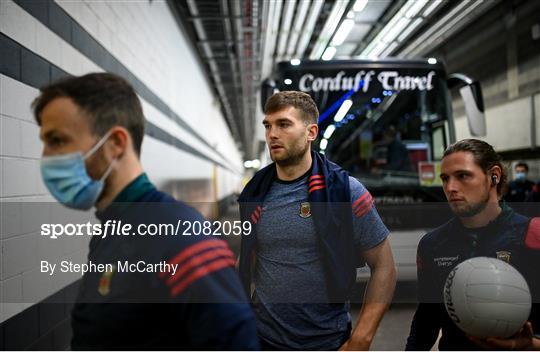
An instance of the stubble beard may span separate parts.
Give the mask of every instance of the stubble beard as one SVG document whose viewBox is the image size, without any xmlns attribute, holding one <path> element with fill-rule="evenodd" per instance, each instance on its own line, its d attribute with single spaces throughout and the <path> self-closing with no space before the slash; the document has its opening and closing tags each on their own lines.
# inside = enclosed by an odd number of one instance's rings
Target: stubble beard
<svg viewBox="0 0 540 352">
<path fill-rule="evenodd" d="M 309 144 L 303 145 L 296 145 L 288 149 L 284 148 L 285 155 L 278 157 L 271 154 L 271 157 L 274 162 L 281 167 L 286 167 L 296 165 L 300 162 L 308 150 Z"/>
<path fill-rule="evenodd" d="M 467 202 L 467 203 L 460 207 L 451 207 L 452 212 L 457 216 L 465 218 L 474 216 L 478 214 L 484 210 L 488 204 L 489 198 L 489 185 L 485 192 L 484 196 L 479 202 L 471 203 Z"/>
</svg>

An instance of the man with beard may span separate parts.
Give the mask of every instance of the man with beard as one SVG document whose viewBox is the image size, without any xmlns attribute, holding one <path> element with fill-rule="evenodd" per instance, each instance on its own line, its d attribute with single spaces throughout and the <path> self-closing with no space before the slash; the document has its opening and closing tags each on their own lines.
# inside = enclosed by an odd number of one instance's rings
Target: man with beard
<svg viewBox="0 0 540 352">
<path fill-rule="evenodd" d="M 455 218 L 424 236 L 419 243 L 417 257 L 419 305 L 413 319 L 410 334 L 407 341 L 406 350 L 430 350 L 442 330 L 441 338 L 438 346 L 439 350 L 476 350 L 480 348 L 527 349 L 540 347 L 540 341 L 534 334 L 533 328 L 540 332 L 540 311 L 537 303 L 540 296 L 540 282 L 537 271 L 540 266 L 540 218 L 528 218 L 516 213 L 507 205 L 499 201 L 507 177 L 500 158 L 488 143 L 474 139 L 466 139 L 453 144 L 445 151 L 441 164 L 441 178 L 445 194 Z M 518 334 L 508 339 L 489 338 L 484 340 L 468 336 L 456 326 L 446 312 L 443 302 L 443 287 L 448 274 L 455 266 L 469 258 L 478 256 L 493 257 L 506 261 L 517 269 L 527 280 L 533 299 L 533 306 L 530 318 Z"/>
<path fill-rule="evenodd" d="M 95 350 L 142 349 L 153 350 L 174 349 L 203 350 L 222 349 L 235 350 L 258 349 L 255 320 L 235 270 L 233 255 L 225 242 L 206 236 L 151 236 L 135 231 L 132 236 L 93 236 L 89 244 L 88 261 L 110 269 L 103 272 L 86 272 L 82 278 L 71 318 L 73 333 L 71 348 L 76 350 L 87 349 Z M 174 224 L 188 221 L 192 223 L 206 221 L 196 210 L 158 190 L 145 173 L 140 159 L 144 134 L 145 119 L 140 101 L 133 87 L 121 77 L 110 73 L 92 73 L 77 77 L 69 77 L 42 88 L 32 106 L 43 143 L 41 167 L 43 181 L 53 196 L 66 207 L 79 210 L 88 210 L 95 207 L 97 217 L 105 229 L 109 222 L 128 225 L 135 229 Z M 140 261 L 154 264 L 166 262 L 179 267 L 179 271 L 143 272 L 123 272 L 116 264 L 120 262 L 136 263 Z M 184 229 L 178 228 L 179 235 Z"/>
<path fill-rule="evenodd" d="M 347 172 L 318 153 L 311 151 L 311 144 L 318 135 L 318 110 L 310 95 L 300 92 L 287 91 L 274 94 L 265 104 L 263 123 L 266 131 L 266 139 L 273 163 L 256 173 L 243 191 L 239 199 L 242 220 L 252 222 L 253 230 L 249 236 L 243 236 L 239 267 L 244 286 L 253 301 L 257 318 L 258 332 L 264 350 L 297 350 L 368 349 L 381 319 L 391 300 L 395 284 L 396 274 L 386 228 L 379 217 L 369 193 L 359 181 L 349 176 Z M 351 335 L 351 320 L 349 312 L 349 301 L 355 280 L 357 267 L 363 266 L 365 261 L 372 270 L 358 322 Z"/>
</svg>

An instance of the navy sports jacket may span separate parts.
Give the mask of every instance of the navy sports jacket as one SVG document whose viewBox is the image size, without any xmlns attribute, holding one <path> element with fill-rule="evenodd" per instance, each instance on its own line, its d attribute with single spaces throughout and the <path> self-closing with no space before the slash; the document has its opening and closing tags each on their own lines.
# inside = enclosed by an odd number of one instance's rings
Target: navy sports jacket
<svg viewBox="0 0 540 352">
<path fill-rule="evenodd" d="M 124 236 L 92 237 L 88 260 L 97 263 L 139 262 L 179 264 L 177 272 L 147 272 L 143 273 L 121 272 L 119 267 L 108 273 L 86 273 L 82 280 L 78 297 L 72 313 L 73 338 L 72 349 L 130 349 L 159 350 L 163 349 L 242 350 L 259 348 L 254 317 L 234 267 L 234 257 L 225 242 L 208 236 L 182 235 L 182 228 L 177 236 L 143 236 L 139 234 Z M 97 214 L 100 221 L 114 220 L 135 226 L 142 224 L 177 224 L 178 220 L 194 222 L 204 220 L 200 214 L 192 208 L 159 191 L 141 175 L 120 194 L 112 205 Z"/>
<path fill-rule="evenodd" d="M 334 303 L 347 302 L 356 277 L 356 268 L 364 265 L 363 260 L 354 249 L 352 214 L 351 210 L 349 177 L 348 173 L 337 165 L 329 161 L 321 154 L 312 151 L 312 162 L 311 175 L 308 179 L 309 193 L 308 197 L 311 207 L 327 284 L 327 290 L 329 301 Z M 239 267 L 240 276 L 245 289 L 249 296 L 251 284 L 253 257 L 257 241 L 256 236 L 256 225 L 262 212 L 262 206 L 265 197 L 277 176 L 275 162 L 256 173 L 244 189 L 239 198 L 241 221 L 251 221 L 253 230 L 251 234 L 242 237 Z"/>
<path fill-rule="evenodd" d="M 504 203 L 502 213 L 493 221 L 483 228 L 467 229 L 455 218 L 424 236 L 419 243 L 417 260 L 419 305 L 413 319 L 406 347 L 407 350 L 430 350 L 438 337 L 439 329 L 442 329 L 442 336 L 438 346 L 440 350 L 477 350 L 481 348 L 472 343 L 453 322 L 446 312 L 443 301 L 443 288 L 449 272 L 458 264 L 470 258 L 482 256 L 498 258 L 506 261 L 517 269 L 525 278 L 530 288 L 533 300 L 533 306 L 530 318 L 536 333 L 540 332 L 540 276 L 538 272 L 540 265 L 540 218 L 530 219 L 516 213 Z"/>
</svg>

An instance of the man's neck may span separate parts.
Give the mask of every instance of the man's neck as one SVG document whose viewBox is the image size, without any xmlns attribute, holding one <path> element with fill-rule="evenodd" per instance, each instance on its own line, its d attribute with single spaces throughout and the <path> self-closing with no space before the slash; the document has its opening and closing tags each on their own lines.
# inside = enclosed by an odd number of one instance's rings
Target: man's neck
<svg viewBox="0 0 540 352">
<path fill-rule="evenodd" d="M 100 211 L 104 210 L 108 206 L 109 206 L 122 190 L 143 173 L 142 165 L 138 161 L 129 163 L 130 167 L 125 167 L 126 162 L 122 165 L 117 164 L 116 170 L 112 172 L 105 187 L 102 195 L 96 204 L 96 209 Z"/>
<path fill-rule="evenodd" d="M 311 168 L 312 162 L 312 157 L 310 152 L 308 151 L 302 158 L 298 164 L 286 166 L 281 166 L 276 163 L 276 167 L 277 175 L 278 179 L 284 181 L 289 181 L 294 180 L 303 175 Z"/>
<path fill-rule="evenodd" d="M 483 210 L 479 213 L 473 216 L 469 217 L 461 217 L 460 220 L 465 228 L 478 228 L 483 227 L 487 225 L 492 221 L 497 218 L 502 211 L 497 199 L 494 201 L 490 201 Z"/>
</svg>

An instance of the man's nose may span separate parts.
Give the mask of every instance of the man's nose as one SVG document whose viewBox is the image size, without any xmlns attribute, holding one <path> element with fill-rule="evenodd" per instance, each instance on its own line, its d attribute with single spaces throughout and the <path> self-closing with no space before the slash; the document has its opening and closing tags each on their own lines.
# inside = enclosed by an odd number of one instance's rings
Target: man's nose
<svg viewBox="0 0 540 352">
<path fill-rule="evenodd" d="M 272 126 L 271 125 L 268 129 L 268 137 L 271 139 L 276 139 L 277 137 L 277 129 Z"/>
<path fill-rule="evenodd" d="M 453 192 L 457 192 L 458 188 L 458 182 L 456 182 L 453 178 L 449 178 L 444 187 L 446 192 L 449 193 Z"/>
</svg>

